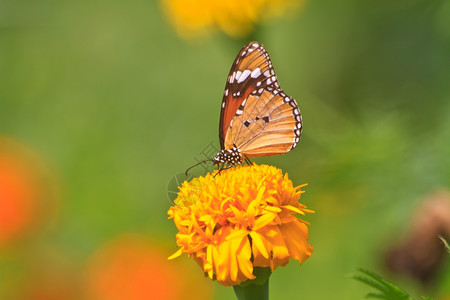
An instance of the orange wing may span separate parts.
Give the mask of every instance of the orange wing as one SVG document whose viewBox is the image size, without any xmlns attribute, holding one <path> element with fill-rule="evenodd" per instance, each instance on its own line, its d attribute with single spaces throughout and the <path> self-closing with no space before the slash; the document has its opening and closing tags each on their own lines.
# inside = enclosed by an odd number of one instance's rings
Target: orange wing
<svg viewBox="0 0 450 300">
<path fill-rule="evenodd" d="M 258 156 L 268 156 L 282 154 L 288 152 L 296 146 L 301 136 L 302 120 L 300 112 L 294 99 L 288 96 L 281 90 L 277 90 L 273 91 L 263 90 L 261 94 L 257 93 L 251 94 L 242 104 L 242 114 L 236 114 L 228 128 L 225 140 L 225 149 L 230 149 L 236 146 L 247 158 Z"/>
<path fill-rule="evenodd" d="M 222 149 L 225 149 L 225 138 L 231 122 L 236 114 L 241 114 L 243 109 L 242 104 L 250 95 L 256 91 L 269 88 L 274 90 L 279 88 L 269 56 L 263 46 L 256 42 L 251 42 L 242 48 L 231 67 L 225 88 L 221 109 L 219 129 L 219 137 Z"/>
</svg>

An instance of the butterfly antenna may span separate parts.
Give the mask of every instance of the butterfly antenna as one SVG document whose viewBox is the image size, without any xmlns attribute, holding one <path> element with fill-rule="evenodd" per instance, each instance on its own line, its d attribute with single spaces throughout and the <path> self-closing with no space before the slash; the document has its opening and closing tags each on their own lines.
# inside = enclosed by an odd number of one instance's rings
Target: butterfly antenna
<svg viewBox="0 0 450 300">
<path fill-rule="evenodd" d="M 198 163 L 193 165 L 194 166 L 189 167 L 185 172 L 185 175 L 188 176 L 188 174 L 189 170 L 203 163 L 205 163 L 209 161 L 212 161 L 212 159 L 206 158 L 208 159 L 204 159 Z"/>
</svg>

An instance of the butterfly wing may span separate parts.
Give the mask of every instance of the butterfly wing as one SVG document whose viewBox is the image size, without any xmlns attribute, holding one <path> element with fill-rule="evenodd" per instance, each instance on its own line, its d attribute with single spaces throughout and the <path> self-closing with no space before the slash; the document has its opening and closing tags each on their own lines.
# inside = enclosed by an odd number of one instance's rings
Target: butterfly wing
<svg viewBox="0 0 450 300">
<path fill-rule="evenodd" d="M 242 109 L 242 114 L 236 114 L 232 120 L 227 132 L 225 140 L 225 149 L 230 149 L 236 146 L 246 157 L 265 156 L 283 154 L 293 149 L 297 144 L 301 136 L 302 124 L 302 120 L 301 115 L 295 100 L 287 95 L 280 89 L 272 90 L 263 89 L 261 93 L 252 93 L 245 99 L 241 105 Z"/>
<path fill-rule="evenodd" d="M 242 104 L 249 96 L 252 92 L 263 89 L 269 89 L 273 90 L 279 88 L 269 56 L 263 46 L 256 42 L 251 42 L 242 48 L 235 60 L 230 70 L 224 92 L 221 109 L 219 129 L 219 136 L 221 148 L 225 150 L 225 138 L 231 122 L 235 115 L 242 112 Z"/>
</svg>

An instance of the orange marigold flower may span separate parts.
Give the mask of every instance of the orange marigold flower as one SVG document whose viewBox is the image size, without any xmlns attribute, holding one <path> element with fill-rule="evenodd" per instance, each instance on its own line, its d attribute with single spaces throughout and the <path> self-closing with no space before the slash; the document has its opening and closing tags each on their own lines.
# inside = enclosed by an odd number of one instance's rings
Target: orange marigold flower
<svg viewBox="0 0 450 300">
<path fill-rule="evenodd" d="M 237 0 L 162 0 L 163 7 L 180 35 L 184 37 L 188 37 L 211 29 L 218 28 L 227 34 L 233 37 L 245 37 L 251 32 L 256 24 L 264 20 L 272 17 L 281 15 L 298 7 L 304 1 L 300 0 L 249 0 L 245 1 Z"/>
<path fill-rule="evenodd" d="M 291 257 L 302 263 L 312 254 L 313 247 L 308 244 L 308 233 L 307 222 L 297 218 L 295 214 L 305 215 L 314 211 L 306 209 L 306 206 L 298 202 L 303 191 L 301 189 L 304 185 L 294 187 L 291 180 L 279 169 L 273 166 L 252 164 L 254 165 L 239 166 L 223 171 L 215 177 L 217 171 L 204 177 L 195 178 L 189 182 L 184 182 L 172 207 L 168 210 L 169 218 L 173 219 L 179 231 L 176 237 L 179 249 L 170 259 L 186 253 L 196 261 L 208 276 L 226 286 L 237 285 L 246 280 L 254 278 L 253 267 L 269 267 L 273 270 L 288 263 Z"/>
<path fill-rule="evenodd" d="M 39 156 L 32 149 L 13 139 L 5 136 L 0 136 L 0 248 L 15 244 L 17 241 L 35 231 L 46 219 L 50 217 L 54 210 L 57 198 L 57 186 L 50 170 Z"/>
<path fill-rule="evenodd" d="M 86 275 L 86 291 L 87 299 L 104 300 L 174 300 L 183 299 L 187 300 L 200 299 L 211 299 L 211 290 L 205 283 L 203 278 L 192 273 L 190 268 L 182 264 L 172 264 L 165 260 L 166 252 L 158 242 L 149 240 L 143 236 L 131 234 L 126 234 L 112 240 L 100 248 L 93 256 L 88 265 Z"/>
</svg>

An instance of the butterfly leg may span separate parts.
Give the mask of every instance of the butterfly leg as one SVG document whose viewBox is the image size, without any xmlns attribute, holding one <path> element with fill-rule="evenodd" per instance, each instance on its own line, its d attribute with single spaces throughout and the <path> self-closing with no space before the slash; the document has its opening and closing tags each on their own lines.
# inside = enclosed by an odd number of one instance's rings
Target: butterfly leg
<svg viewBox="0 0 450 300">
<path fill-rule="evenodd" d="M 212 177 L 215 177 L 220 174 L 221 171 L 229 169 L 233 167 L 232 165 L 227 166 L 225 167 L 224 163 L 220 168 L 219 166 L 219 171 Z"/>
<path fill-rule="evenodd" d="M 222 163 L 222 165 L 218 167 L 218 172 L 212 177 L 214 178 L 218 175 L 219 175 L 222 170 L 224 169 L 224 165 Z"/>
<path fill-rule="evenodd" d="M 250 160 L 246 155 L 244 155 L 244 159 L 247 164 L 252 165 L 253 165 L 253 162 L 251 161 Z"/>
</svg>

